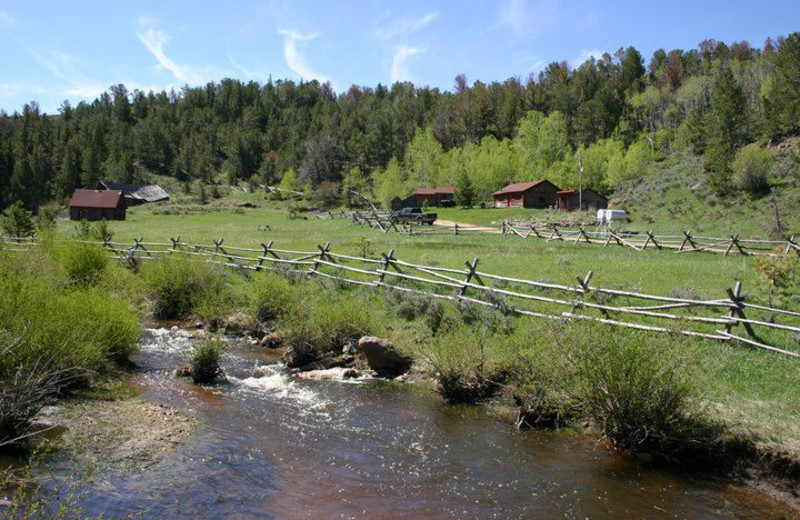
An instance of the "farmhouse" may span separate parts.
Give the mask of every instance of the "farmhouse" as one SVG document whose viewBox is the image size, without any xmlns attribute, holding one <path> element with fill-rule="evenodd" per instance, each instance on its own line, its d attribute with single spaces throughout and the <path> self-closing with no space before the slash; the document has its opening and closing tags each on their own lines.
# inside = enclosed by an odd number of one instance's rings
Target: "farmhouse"
<svg viewBox="0 0 800 520">
<path fill-rule="evenodd" d="M 70 220 L 82 220 L 95 221 L 103 219 L 110 220 L 125 220 L 127 205 L 122 191 L 118 190 L 98 190 L 76 189 L 70 201 Z"/>
<path fill-rule="evenodd" d="M 121 184 L 104 181 L 99 182 L 98 190 L 104 190 L 121 191 L 125 199 L 127 206 L 130 207 L 145 203 L 165 201 L 169 200 L 169 196 L 166 191 L 157 185 L 144 185 L 140 186 L 136 185 Z"/>
<path fill-rule="evenodd" d="M 606 209 L 608 205 L 608 199 L 604 196 L 590 189 L 584 189 L 580 194 L 578 190 L 565 190 L 557 192 L 558 198 L 558 209 L 561 211 L 574 211 L 578 210 L 580 205 L 582 210 L 589 210 Z"/>
<path fill-rule="evenodd" d="M 393 209 L 399 209 L 403 207 L 421 207 L 426 204 L 429 206 L 443 206 L 452 205 L 454 200 L 455 188 L 451 186 L 443 186 L 434 188 L 420 188 L 416 190 L 408 197 L 399 201 L 393 201 L 392 204 Z M 396 204 L 400 207 L 395 208 Z"/>
<path fill-rule="evenodd" d="M 510 184 L 499 190 L 493 193 L 495 207 L 508 207 L 544 209 L 556 206 L 558 202 L 558 194 L 559 188 L 547 180 L 539 180 L 535 181 L 523 182 Z"/>
</svg>

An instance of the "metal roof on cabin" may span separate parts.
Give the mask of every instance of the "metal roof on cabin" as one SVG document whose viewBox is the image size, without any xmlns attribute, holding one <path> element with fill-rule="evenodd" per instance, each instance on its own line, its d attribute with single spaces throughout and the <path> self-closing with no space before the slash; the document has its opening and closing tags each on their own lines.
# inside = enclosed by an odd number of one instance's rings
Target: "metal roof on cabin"
<svg viewBox="0 0 800 520">
<path fill-rule="evenodd" d="M 540 180 L 524 182 L 514 183 L 508 185 L 493 193 L 493 195 L 498 195 L 510 193 L 518 193 L 523 192 L 540 184 L 546 182 L 550 182 L 545 179 Z"/>
<path fill-rule="evenodd" d="M 118 190 L 98 190 L 76 189 L 70 201 L 70 207 L 100 208 L 105 209 L 113 209 L 118 207 L 122 198 L 122 207 L 128 208 L 125 204 L 122 191 Z"/>
<path fill-rule="evenodd" d="M 108 190 L 117 190 L 122 191 L 125 197 L 148 202 L 155 202 L 165 200 L 169 200 L 169 194 L 158 185 L 146 185 L 142 186 L 114 183 L 106 181 L 101 181 L 100 184 Z"/>
</svg>

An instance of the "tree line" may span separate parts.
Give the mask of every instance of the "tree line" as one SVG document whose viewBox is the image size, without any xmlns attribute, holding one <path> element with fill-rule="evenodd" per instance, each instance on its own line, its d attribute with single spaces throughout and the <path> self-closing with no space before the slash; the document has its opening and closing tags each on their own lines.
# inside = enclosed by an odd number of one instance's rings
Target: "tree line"
<svg viewBox="0 0 800 520">
<path fill-rule="evenodd" d="M 486 84 L 457 75 L 452 92 L 403 82 L 373 87 L 353 86 L 338 95 L 328 83 L 271 80 L 263 84 L 229 79 L 176 91 L 144 92 L 116 84 L 92 102 L 63 103 L 55 115 L 44 114 L 35 101 L 10 115 L 0 110 L 0 208 L 19 200 L 31 210 L 50 200 L 65 201 L 77 187 L 95 187 L 99 179 L 138 184 L 156 174 L 185 181 L 275 184 L 334 200 L 353 189 L 370 191 L 383 202 L 416 188 L 447 184 L 469 186 L 480 200 L 508 182 L 546 178 L 565 188 L 577 187 L 578 167 L 582 164 L 584 186 L 608 193 L 618 185 L 641 177 L 650 162 L 684 149 L 704 157 L 705 171 L 699 173 L 720 196 L 742 189 L 758 189 L 758 181 L 747 183 L 734 176 L 735 161 L 746 161 L 742 150 L 759 153 L 751 143 L 778 140 L 798 132 L 800 124 L 800 32 L 753 47 L 746 41 L 729 44 L 706 39 L 694 49 L 657 50 L 647 62 L 633 46 L 571 68 L 567 62 L 553 62 L 537 75 Z"/>
</svg>

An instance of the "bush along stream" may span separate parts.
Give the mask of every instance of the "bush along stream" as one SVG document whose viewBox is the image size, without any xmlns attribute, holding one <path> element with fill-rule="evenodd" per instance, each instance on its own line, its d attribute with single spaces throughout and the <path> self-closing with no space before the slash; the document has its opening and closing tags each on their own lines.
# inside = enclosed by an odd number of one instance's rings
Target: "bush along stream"
<svg viewBox="0 0 800 520">
<path fill-rule="evenodd" d="M 213 517 L 228 514 L 287 516 L 345 515 L 359 510 L 372 517 L 466 517 L 547 515 L 711 517 L 721 507 L 736 516 L 780 517 L 788 507 L 727 483 L 728 477 L 753 483 L 789 504 L 796 503 L 800 468 L 796 454 L 731 421 L 707 388 L 737 363 L 757 377 L 767 364 L 778 385 L 797 377 L 797 367 L 790 361 L 736 353 L 728 346 L 578 324 L 544 324 L 467 304 L 452 304 L 396 290 L 382 293 L 270 273 L 241 273 L 211 264 L 164 259 L 123 269 L 92 247 L 53 241 L 42 255 L 2 255 L 0 328 L 3 332 L 2 443 L 23 447 L 35 431 L 37 414 L 58 397 L 92 389 L 98 379 L 131 371 L 143 392 L 139 402 L 155 403 L 185 426 L 165 436 L 174 447 L 135 472 L 102 473 L 105 484 L 119 492 L 109 495 L 88 484 L 83 503 L 88 511 L 119 515 L 141 508 L 148 515 L 168 514 L 178 503 L 180 516 Z M 148 327 L 138 352 L 139 318 L 179 321 L 180 327 Z M 429 392 L 398 388 L 401 382 L 417 383 L 410 388 L 432 388 L 442 399 L 431 399 Z M 115 464 L 107 452 L 91 460 L 105 468 Z M 517 434 L 506 423 L 537 432 Z M 36 395 L 25 395 L 21 388 L 42 388 Z"/>
</svg>

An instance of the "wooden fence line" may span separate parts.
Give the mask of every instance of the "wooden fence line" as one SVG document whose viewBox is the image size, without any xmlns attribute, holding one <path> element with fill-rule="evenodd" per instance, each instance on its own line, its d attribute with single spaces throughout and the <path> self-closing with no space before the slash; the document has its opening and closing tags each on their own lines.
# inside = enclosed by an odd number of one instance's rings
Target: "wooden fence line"
<svg viewBox="0 0 800 520">
<path fill-rule="evenodd" d="M 225 245 L 223 238 L 208 244 L 184 243 L 179 236 L 168 242 L 146 242 L 139 236 L 131 244 L 107 239 L 101 243 L 113 257 L 125 262 L 155 259 L 166 256 L 200 259 L 228 267 L 316 276 L 344 283 L 421 294 L 440 299 L 473 303 L 498 309 L 506 313 L 559 321 L 579 320 L 653 332 L 677 334 L 728 342 L 733 341 L 800 359 L 800 353 L 776 347 L 759 336 L 755 329 L 770 330 L 773 334 L 800 333 L 800 323 L 777 323 L 774 316 L 796 320 L 800 313 L 744 301 L 741 282 L 725 289 L 726 298 L 712 299 L 682 298 L 602 287 L 591 283 L 592 272 L 577 278 L 576 286 L 509 277 L 478 269 L 479 258 L 465 263 L 465 268 L 431 266 L 397 259 L 393 250 L 379 258 L 369 258 L 332 252 L 330 243 L 317 245 L 317 251 L 303 251 L 275 248 L 272 241 L 258 249 Z M 768 319 L 748 317 L 746 311 L 768 314 Z M 738 326 L 744 327 L 746 337 L 731 332 Z M 25 240 L 27 250 L 36 245 L 34 240 Z M 565 239 L 566 233 L 558 231 L 551 236 Z M 646 321 L 638 322 L 622 319 L 623 315 Z M 601 314 L 576 314 L 580 309 Z M 583 240 L 585 231 L 580 229 L 576 236 Z M 616 304 L 613 299 L 625 299 L 624 305 Z M 657 322 L 668 322 L 673 326 L 659 326 Z M 655 306 L 634 301 L 657 302 Z M 694 328 L 711 326 L 712 330 Z M 536 306 L 530 309 L 517 304 Z M 605 295 L 599 301 L 594 295 Z M 83 243 L 99 244 L 84 239 Z"/>
<path fill-rule="evenodd" d="M 727 298 L 713 299 L 689 299 L 608 288 L 591 284 L 592 273 L 577 278 L 577 286 L 508 277 L 478 269 L 479 258 L 466 263 L 463 269 L 423 265 L 398 259 L 393 250 L 379 258 L 368 258 L 332 252 L 330 243 L 317 245 L 317 251 L 300 251 L 275 248 L 273 242 L 262 244 L 262 249 L 225 246 L 223 240 L 215 241 L 213 245 L 185 243 L 178 237 L 167 243 L 145 242 L 139 238 L 130 245 L 109 241 L 102 243 L 115 257 L 125 261 L 132 258 L 155 259 L 154 255 L 176 255 L 190 258 L 205 258 L 210 262 L 230 267 L 291 273 L 334 280 L 343 283 L 408 292 L 451 301 L 473 303 L 498 309 L 506 313 L 559 321 L 591 321 L 613 326 L 662 333 L 676 334 L 728 342 L 733 341 L 800 359 L 800 353 L 770 345 L 755 332 L 754 327 L 781 333 L 800 333 L 800 324 L 777 323 L 774 319 L 775 314 L 798 319 L 800 313 L 747 302 L 741 294 L 741 282 L 726 290 Z M 627 300 L 623 306 L 607 301 L 591 301 L 594 294 Z M 747 309 L 772 315 L 768 320 L 747 317 L 745 313 Z M 509 304 L 506 300 L 547 307 L 540 310 Z M 743 326 L 747 336 L 732 334 L 733 327 Z M 630 300 L 653 301 L 659 305 L 632 304 Z M 638 322 L 612 317 L 615 315 L 651 321 Z M 601 315 L 577 314 L 579 309 L 599 312 Z M 656 326 L 653 322 L 666 321 L 673 326 Z M 694 328 L 712 326 L 710 331 Z M 545 291 L 546 294 L 534 294 L 529 291 Z M 558 311 L 557 306 L 569 309 Z"/>
<path fill-rule="evenodd" d="M 573 245 L 581 242 L 593 244 L 602 243 L 603 247 L 614 245 L 631 248 L 638 251 L 654 248 L 658 250 L 671 249 L 678 253 L 706 252 L 717 253 L 727 256 L 731 254 L 771 256 L 784 256 L 794 252 L 800 257 L 800 245 L 794 236 L 784 240 L 748 239 L 740 238 L 738 234 L 733 234 L 726 238 L 699 236 L 692 235 L 690 230 L 684 231 L 682 236 L 672 235 L 655 235 L 651 230 L 641 234 L 626 233 L 610 230 L 604 232 L 588 231 L 583 227 L 576 230 L 565 230 L 554 224 L 549 234 L 543 233 L 544 228 L 530 225 L 525 228 L 519 228 L 503 220 L 499 233 L 504 236 L 516 236 L 520 238 L 540 238 L 548 241 L 573 239 Z M 777 252 L 779 248 L 783 249 L 781 253 Z"/>
</svg>

